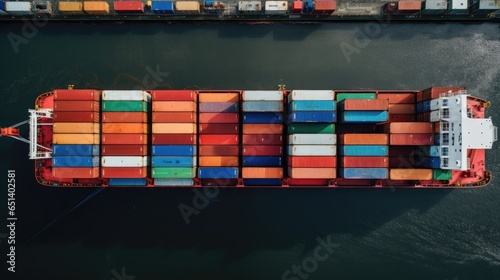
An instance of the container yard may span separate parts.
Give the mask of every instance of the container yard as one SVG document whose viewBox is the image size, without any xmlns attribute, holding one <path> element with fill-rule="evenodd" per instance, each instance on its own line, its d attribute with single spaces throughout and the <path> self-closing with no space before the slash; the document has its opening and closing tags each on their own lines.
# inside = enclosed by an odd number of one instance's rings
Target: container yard
<svg viewBox="0 0 500 280">
<path fill-rule="evenodd" d="M 500 16 L 500 0 L 452 0 L 448 1 L 438 0 L 430 0 L 370 1 L 345 1 L 327 0 L 305 1 L 255 1 L 251 0 L 239 1 L 235 0 L 221 1 L 206 0 L 190 1 L 7 1 L 1 0 L 0 5 L 0 20 L 14 21 L 18 20 L 43 18 L 47 20 L 62 21 L 175 21 L 240 21 L 261 22 L 284 21 L 327 21 L 374 20 L 387 22 L 394 21 L 497 21 Z"/>
</svg>

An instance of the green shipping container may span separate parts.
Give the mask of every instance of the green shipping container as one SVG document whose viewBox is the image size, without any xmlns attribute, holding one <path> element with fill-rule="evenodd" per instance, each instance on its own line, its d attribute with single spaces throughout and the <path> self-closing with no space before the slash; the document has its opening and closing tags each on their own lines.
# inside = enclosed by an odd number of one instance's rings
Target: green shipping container
<svg viewBox="0 0 500 280">
<path fill-rule="evenodd" d="M 157 168 L 152 168 L 152 178 L 194 178 L 196 175 L 196 168 L 192 168 L 188 167 L 189 168 L 167 167 L 155 167 Z"/>
<path fill-rule="evenodd" d="M 337 102 L 339 102 L 345 99 L 376 99 L 376 94 L 374 93 L 336 93 L 336 98 Z"/>
<path fill-rule="evenodd" d="M 434 169 L 433 172 L 433 179 L 436 180 L 450 180 L 452 177 L 452 170 Z"/>
<path fill-rule="evenodd" d="M 107 101 L 102 101 L 102 111 L 105 112 L 147 112 L 148 110 L 148 103 L 147 103 L 143 101 L 111 101 L 105 100 Z"/>
<path fill-rule="evenodd" d="M 311 133 L 326 134 L 330 134 L 335 133 L 335 124 L 312 123 L 305 124 L 299 123 L 300 124 L 295 123 L 297 124 L 292 124 L 288 125 L 288 134 L 301 133 Z"/>
</svg>

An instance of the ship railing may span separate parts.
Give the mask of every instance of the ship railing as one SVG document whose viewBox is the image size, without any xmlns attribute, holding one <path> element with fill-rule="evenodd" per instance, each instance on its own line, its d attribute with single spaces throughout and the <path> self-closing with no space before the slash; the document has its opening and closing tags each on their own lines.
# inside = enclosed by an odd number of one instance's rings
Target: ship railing
<svg viewBox="0 0 500 280">
<path fill-rule="evenodd" d="M 440 92 L 439 97 L 450 97 L 460 95 L 468 95 L 467 90 L 462 90 L 454 91 L 454 92 L 450 90 L 451 91 L 441 93 Z"/>
<path fill-rule="evenodd" d="M 497 141 L 498 139 L 498 134 L 497 127 L 495 126 L 493 126 L 493 141 Z"/>
<path fill-rule="evenodd" d="M 38 142 L 38 126 L 42 124 L 38 123 L 39 118 L 52 118 L 52 110 L 48 109 L 41 109 L 33 110 L 29 110 L 30 115 L 29 124 L 30 128 L 29 135 L 29 145 L 30 143 L 29 158 L 32 159 L 36 159 L 51 158 L 51 149 L 41 146 Z M 45 150 L 46 151 L 39 151 L 39 147 Z"/>
</svg>

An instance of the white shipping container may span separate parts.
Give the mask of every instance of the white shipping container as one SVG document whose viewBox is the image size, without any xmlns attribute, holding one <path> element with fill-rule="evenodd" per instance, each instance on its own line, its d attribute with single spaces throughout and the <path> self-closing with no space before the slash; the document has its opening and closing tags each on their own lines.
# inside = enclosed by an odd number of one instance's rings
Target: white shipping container
<svg viewBox="0 0 500 280">
<path fill-rule="evenodd" d="M 288 102 L 290 102 L 293 100 L 334 100 L 334 91 L 328 90 L 293 90 L 288 96 Z"/>
<path fill-rule="evenodd" d="M 480 0 L 479 3 L 479 9 L 484 10 L 495 10 L 500 9 L 500 1 L 490 0 Z"/>
<path fill-rule="evenodd" d="M 147 156 L 102 156 L 101 161 L 101 165 L 104 167 L 142 167 L 147 166 L 148 158 Z"/>
<path fill-rule="evenodd" d="M 102 98 L 103 100 L 112 101 L 143 101 L 150 102 L 151 100 L 151 96 L 148 92 L 144 91 L 136 90 L 104 90 L 102 94 Z"/>
<path fill-rule="evenodd" d="M 282 101 L 283 99 L 283 92 L 281 91 L 243 91 L 243 101 Z"/>
<path fill-rule="evenodd" d="M 265 10 L 266 14 L 283 14 L 287 13 L 288 9 L 288 2 L 286 1 L 266 1 L 265 4 Z"/>
<path fill-rule="evenodd" d="M 440 98 L 436 99 L 431 100 L 430 105 L 430 109 L 431 111 L 436 110 L 438 110 L 441 106 L 442 102 Z"/>
<path fill-rule="evenodd" d="M 449 4 L 449 9 L 456 10 L 464 10 L 468 8 L 468 1 L 466 0 L 451 0 Z"/>
<path fill-rule="evenodd" d="M 432 122 L 436 122 L 441 120 L 440 111 L 438 110 L 434 111 L 432 111 L 430 115 L 430 121 Z"/>
<path fill-rule="evenodd" d="M 33 14 L 32 7 L 32 2 L 25 1 L 19 2 L 7 1 L 9 2 L 5 2 L 5 5 L 6 11 L 12 14 L 17 15 L 22 15 Z"/>
<path fill-rule="evenodd" d="M 260 12 L 261 10 L 261 1 L 239 1 L 238 6 L 238 10 L 241 12 Z"/>
<path fill-rule="evenodd" d="M 336 154 L 336 145 L 289 145 L 288 148 L 288 155 L 299 156 L 335 156 Z"/>
<path fill-rule="evenodd" d="M 337 141 L 337 137 L 336 134 L 293 134 L 289 135 L 289 144 L 308 145 L 335 145 Z"/>
<path fill-rule="evenodd" d="M 194 185 L 194 181 L 193 179 L 183 178 L 175 179 L 177 178 L 161 178 L 157 179 L 154 179 L 154 186 L 192 186 Z"/>
</svg>

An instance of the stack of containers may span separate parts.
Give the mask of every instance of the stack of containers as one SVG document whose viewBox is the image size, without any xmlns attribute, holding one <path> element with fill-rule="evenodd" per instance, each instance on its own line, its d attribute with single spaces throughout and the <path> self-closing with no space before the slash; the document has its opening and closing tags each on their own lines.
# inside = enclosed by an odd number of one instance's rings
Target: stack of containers
<svg viewBox="0 0 500 280">
<path fill-rule="evenodd" d="M 197 108 L 196 103 L 196 92 L 189 90 L 157 90 L 152 92 L 153 107 L 152 120 L 152 176 L 155 186 L 193 186 L 196 175 L 196 169 L 197 165 L 196 158 L 197 153 L 196 130 L 196 126 L 197 122 L 196 117 Z"/>
<path fill-rule="evenodd" d="M 243 161 L 242 176 L 244 184 L 253 186 L 266 185 L 281 185 L 283 174 L 283 159 L 282 155 L 283 133 L 283 91 L 243 91 L 243 104 L 242 108 L 243 112 Z"/>
<path fill-rule="evenodd" d="M 416 120 L 415 113 L 415 107 L 416 93 L 404 93 L 392 92 L 382 93 L 378 92 L 377 99 L 387 99 L 389 104 L 388 111 L 389 114 L 388 119 L 389 122 L 411 122 Z"/>
<path fill-rule="evenodd" d="M 319 91 L 311 90 L 294 90 L 288 94 L 288 176 L 293 179 L 331 179 L 336 178 L 336 136 L 335 132 L 336 112 L 336 105 L 334 99 L 334 91 L 325 90 Z M 307 184 L 306 180 L 303 184 Z"/>
<path fill-rule="evenodd" d="M 99 149 L 100 139 L 99 135 L 100 125 L 99 108 L 100 92 L 95 90 L 54 90 L 53 119 L 53 144 L 52 173 L 53 177 L 62 178 L 95 178 L 99 177 Z"/>
<path fill-rule="evenodd" d="M 200 178 L 202 185 L 236 185 L 239 177 L 239 167 L 240 163 L 239 156 L 239 104 L 240 92 L 198 92 L 199 124 L 198 138 L 199 150 L 199 162 L 198 177 Z"/>
<path fill-rule="evenodd" d="M 102 168 L 102 177 L 107 178 L 111 178 L 108 184 L 116 186 L 141 186 L 147 183 L 145 179 L 148 175 L 147 168 L 149 164 L 149 159 L 146 146 L 148 137 L 148 123 L 147 114 L 151 101 L 151 97 L 148 92 L 137 90 L 105 90 L 102 96 L 102 143 L 103 141 L 101 162 Z"/>
<path fill-rule="evenodd" d="M 339 138 L 340 145 L 339 148 L 339 165 L 340 167 L 338 177 L 346 179 L 384 179 L 388 178 L 388 169 L 389 165 L 388 150 L 389 138 L 387 134 L 372 133 L 368 134 L 360 134 L 350 133 L 348 134 L 341 134 Z"/>
<path fill-rule="evenodd" d="M 388 111 L 389 105 L 388 100 L 384 99 L 375 99 L 375 96 L 369 96 L 373 98 L 364 98 L 360 96 L 356 96 L 356 94 L 353 94 L 349 96 L 341 96 L 340 95 L 341 99 L 337 98 L 338 105 L 340 113 L 339 121 L 343 123 L 371 123 L 384 122 L 388 120 Z M 341 97 L 347 97 L 344 99 Z"/>
</svg>

